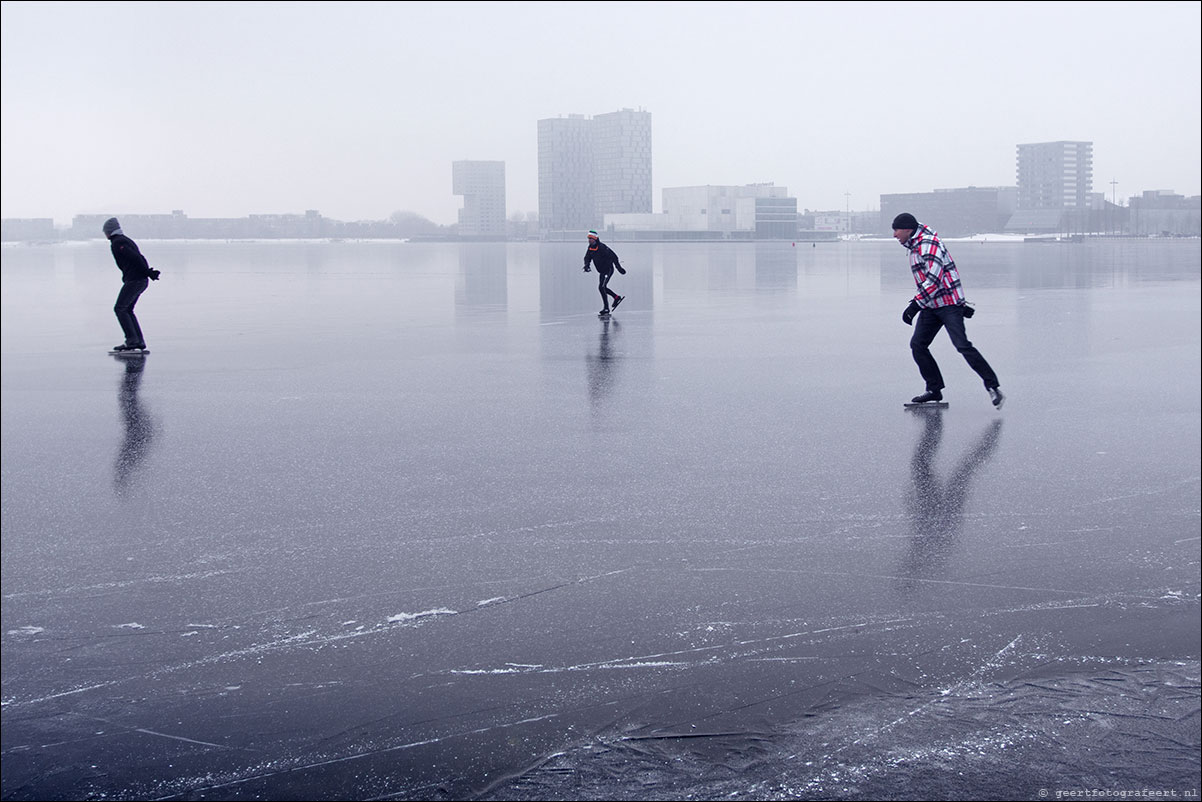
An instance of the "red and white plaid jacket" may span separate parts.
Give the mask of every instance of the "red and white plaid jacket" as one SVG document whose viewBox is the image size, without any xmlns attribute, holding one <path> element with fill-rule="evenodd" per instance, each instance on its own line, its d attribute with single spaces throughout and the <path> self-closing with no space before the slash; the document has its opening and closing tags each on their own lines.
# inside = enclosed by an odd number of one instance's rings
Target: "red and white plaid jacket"
<svg viewBox="0 0 1202 802">
<path fill-rule="evenodd" d="M 913 298 L 922 308 L 935 308 L 966 303 L 956 265 L 934 230 L 921 223 L 909 240 L 902 244 L 909 250 L 911 270 L 919 292 Z"/>
</svg>

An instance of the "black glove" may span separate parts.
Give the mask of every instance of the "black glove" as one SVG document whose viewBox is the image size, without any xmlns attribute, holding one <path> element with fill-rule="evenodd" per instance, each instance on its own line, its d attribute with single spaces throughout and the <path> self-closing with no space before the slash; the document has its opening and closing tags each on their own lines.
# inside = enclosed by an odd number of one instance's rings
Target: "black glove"
<svg viewBox="0 0 1202 802">
<path fill-rule="evenodd" d="M 586 264 L 586 265 L 583 266 L 583 272 L 591 272 L 591 270 L 590 266 Z"/>
<path fill-rule="evenodd" d="M 912 325 L 913 318 L 917 315 L 921 308 L 917 301 L 912 299 L 902 315 L 902 321 L 908 325 Z"/>
<path fill-rule="evenodd" d="M 627 271 L 619 265 L 616 265 L 616 269 L 620 274 L 625 275 Z"/>
<path fill-rule="evenodd" d="M 972 317 L 975 313 L 975 309 L 967 304 L 961 305 L 963 317 L 967 319 Z"/>
<path fill-rule="evenodd" d="M 149 278 L 152 280 L 159 280 L 161 273 L 158 269 L 150 269 L 149 274 Z"/>
</svg>

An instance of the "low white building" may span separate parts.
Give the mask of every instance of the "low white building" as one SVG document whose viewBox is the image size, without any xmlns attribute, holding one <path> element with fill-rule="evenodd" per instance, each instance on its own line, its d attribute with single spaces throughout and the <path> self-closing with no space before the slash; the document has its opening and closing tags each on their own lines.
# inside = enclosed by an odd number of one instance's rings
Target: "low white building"
<svg viewBox="0 0 1202 802">
<path fill-rule="evenodd" d="M 647 232 L 693 232 L 721 236 L 742 235 L 748 238 L 791 238 L 797 234 L 796 199 L 788 196 L 787 188 L 767 183 L 738 186 L 710 185 L 662 189 L 663 212 L 655 214 L 606 214 L 603 221 L 607 231 L 624 233 Z"/>
</svg>

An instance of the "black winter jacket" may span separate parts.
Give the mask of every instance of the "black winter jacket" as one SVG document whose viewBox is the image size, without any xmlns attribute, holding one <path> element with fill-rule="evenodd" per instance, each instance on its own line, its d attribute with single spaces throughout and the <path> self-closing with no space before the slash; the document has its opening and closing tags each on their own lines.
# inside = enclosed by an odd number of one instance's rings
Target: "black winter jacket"
<svg viewBox="0 0 1202 802">
<path fill-rule="evenodd" d="M 612 272 L 615 266 L 622 270 L 617 254 L 605 244 L 599 240 L 594 244 L 589 245 L 584 256 L 584 264 L 586 268 L 591 264 L 600 272 Z"/>
<path fill-rule="evenodd" d="M 138 279 L 151 278 L 151 268 L 133 240 L 122 234 L 115 234 L 110 240 L 112 254 L 118 267 L 122 271 L 123 283 Z"/>
</svg>

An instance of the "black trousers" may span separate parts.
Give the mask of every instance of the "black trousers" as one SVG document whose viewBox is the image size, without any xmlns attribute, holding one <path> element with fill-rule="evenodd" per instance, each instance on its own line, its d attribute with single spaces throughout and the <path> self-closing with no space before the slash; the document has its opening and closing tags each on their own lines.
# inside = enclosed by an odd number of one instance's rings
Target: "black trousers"
<svg viewBox="0 0 1202 802">
<path fill-rule="evenodd" d="M 609 309 L 609 297 L 616 299 L 621 296 L 609 289 L 608 284 L 614 273 L 614 269 L 612 267 L 607 270 L 598 268 L 597 270 L 599 283 L 598 284 L 599 292 L 602 298 L 604 307 Z"/>
<path fill-rule="evenodd" d="M 114 307 L 114 311 L 125 336 L 125 345 L 133 347 L 145 347 L 145 341 L 138 321 L 134 313 L 134 308 L 140 295 L 148 288 L 149 278 L 140 278 L 123 283 Z"/>
<path fill-rule="evenodd" d="M 981 378 L 986 388 L 999 387 L 999 381 L 991 366 L 967 338 L 962 307 L 953 305 L 931 309 L 922 309 L 915 322 L 915 329 L 910 342 L 913 357 L 925 382 L 927 391 L 941 391 L 946 386 L 937 363 L 928 348 L 941 328 L 946 328 L 953 345 L 971 367 Z"/>
</svg>

